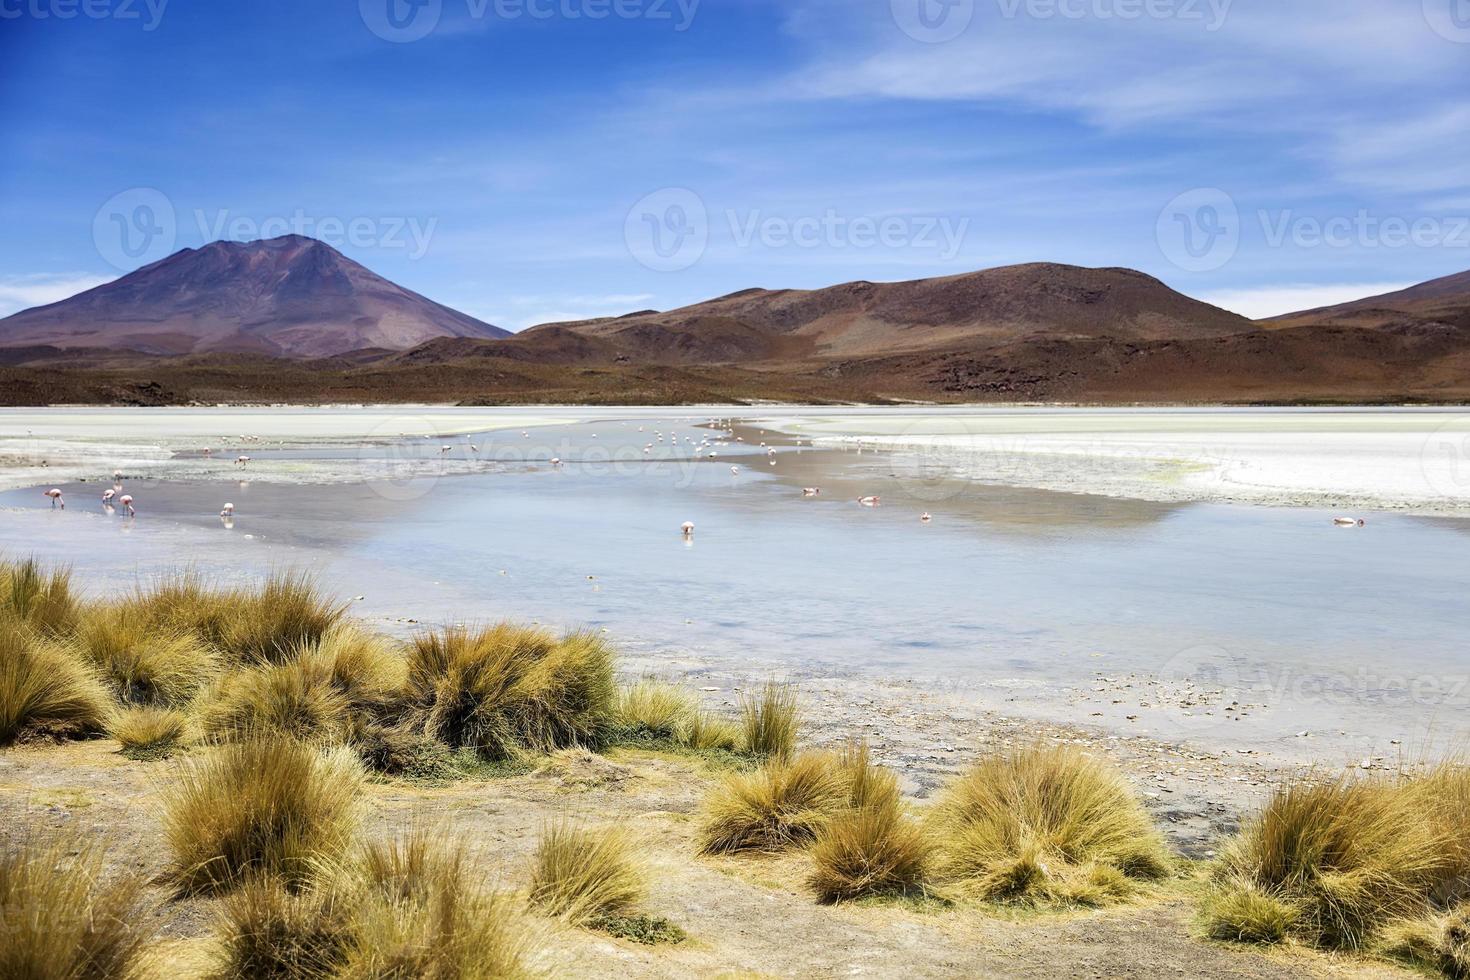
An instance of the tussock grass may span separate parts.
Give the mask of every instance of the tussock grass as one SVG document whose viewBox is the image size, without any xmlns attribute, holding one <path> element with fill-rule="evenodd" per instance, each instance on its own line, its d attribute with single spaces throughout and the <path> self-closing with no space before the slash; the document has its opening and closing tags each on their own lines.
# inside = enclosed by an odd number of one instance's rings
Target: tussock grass
<svg viewBox="0 0 1470 980">
<path fill-rule="evenodd" d="M 518 978 L 532 975 L 528 965 L 535 935 L 505 897 L 487 891 L 480 883 L 481 875 L 461 849 L 436 843 L 446 835 L 417 830 L 399 839 L 369 844 L 352 857 L 322 864 L 319 878 L 306 890 L 296 894 L 269 878 L 252 878 L 226 898 L 216 926 L 221 952 L 217 976 L 295 980 L 323 978 L 393 980 L 416 978 Z"/>
<path fill-rule="evenodd" d="M 254 874 L 276 876 L 295 886 L 309 879 L 315 865 L 342 854 L 357 824 L 363 773 L 360 763 L 343 749 L 325 754 L 307 744 L 280 738 L 257 738 L 225 745 L 204 757 L 183 763 L 177 781 L 165 789 L 164 836 L 172 853 L 171 876 L 181 894 L 228 890 Z"/>
<path fill-rule="evenodd" d="M 1225 893 L 1253 890 L 1295 911 L 1292 932 L 1308 943 L 1331 948 L 1362 949 L 1374 928 L 1394 920 L 1426 914 L 1427 897 L 1444 875 L 1448 843 L 1420 808 L 1416 793 L 1393 781 L 1345 778 L 1327 779 L 1307 777 L 1281 787 L 1263 811 L 1225 849 L 1215 876 Z M 1205 917 L 1210 932 L 1217 932 L 1213 909 Z M 1220 900 L 1215 907 L 1233 908 L 1229 900 Z M 1219 930 L 1229 932 L 1229 920 L 1220 921 Z"/>
<path fill-rule="evenodd" d="M 1296 907 L 1280 899 L 1251 888 L 1225 889 L 1211 896 L 1205 903 L 1204 916 L 1210 937 L 1219 940 L 1263 944 L 1274 944 L 1285 940 L 1295 926 L 1299 913 Z"/>
<path fill-rule="evenodd" d="M 68 647 L 98 671 L 120 701 L 131 705 L 185 705 L 213 675 L 218 667 L 214 653 L 199 638 L 183 630 L 154 624 L 134 603 L 90 607 L 82 614 Z"/>
<path fill-rule="evenodd" d="M 622 689 L 619 694 L 614 722 L 620 739 L 630 741 L 685 743 L 688 731 L 699 711 L 698 701 L 693 692 L 686 688 L 650 679 L 643 679 Z"/>
<path fill-rule="evenodd" d="M 929 843 L 920 825 L 906 814 L 898 800 L 867 805 L 838 815 L 821 831 L 811 852 L 813 868 L 807 882 L 822 901 L 832 903 L 872 896 L 918 894 L 924 891 L 928 875 Z"/>
<path fill-rule="evenodd" d="M 922 894 L 928 877 L 930 845 L 922 826 L 905 813 L 896 774 L 872 763 L 867 742 L 850 742 L 837 761 L 846 789 L 846 804 L 852 809 L 839 813 L 820 831 L 811 852 L 813 868 L 807 882 L 822 901 L 832 903 L 873 896 Z"/>
<path fill-rule="evenodd" d="M 158 583 L 153 589 L 138 592 L 130 601 L 150 623 L 195 634 L 216 649 L 230 663 L 249 664 L 290 660 L 301 645 L 318 643 L 344 617 L 346 607 L 326 596 L 311 578 L 303 573 L 277 572 L 255 588 L 222 589 L 209 586 L 196 575 L 186 574 Z"/>
<path fill-rule="evenodd" d="M 333 744 L 342 742 L 349 730 L 350 700 L 333 681 L 332 673 L 326 664 L 314 659 L 301 659 L 281 664 L 270 664 L 234 671 L 224 677 L 206 698 L 201 714 L 204 731 L 212 738 L 224 740 L 263 734 Z"/>
<path fill-rule="evenodd" d="M 108 733 L 122 745 L 123 753 L 132 758 L 143 759 L 165 757 L 186 743 L 189 735 L 189 716 L 175 709 L 146 706 L 132 706 L 113 712 L 108 724 Z"/>
<path fill-rule="evenodd" d="M 827 823 L 849 805 L 851 787 L 839 759 L 831 754 L 810 752 L 787 758 L 772 758 L 755 771 L 726 774 L 706 798 L 700 836 L 701 850 L 705 853 L 721 853 L 745 850 L 775 851 L 812 842 Z"/>
<path fill-rule="evenodd" d="M 1107 762 L 1067 746 L 1041 746 L 1011 750 L 988 757 L 949 784 L 929 816 L 929 830 L 936 845 L 936 871 L 941 877 L 990 900 L 1011 902 L 1097 904 L 1119 881 L 1096 869 L 1109 867 L 1129 879 L 1157 878 L 1168 872 L 1169 858 L 1161 836 L 1120 774 Z"/>
<path fill-rule="evenodd" d="M 356 871 L 342 886 L 350 893 L 353 910 L 344 963 L 337 975 L 347 980 L 423 977 L 446 978 L 523 978 L 535 975 L 530 963 L 536 937 L 505 895 L 489 891 L 479 883 L 482 877 L 461 849 L 445 848 L 421 830 L 394 842 L 367 846 Z"/>
<path fill-rule="evenodd" d="M 154 933 L 153 919 L 144 907 L 142 882 L 134 877 L 103 881 L 101 847 L 85 846 L 68 838 L 12 840 L 0 847 L 0 976 L 13 980 L 136 980 L 145 976 L 144 953 Z"/>
<path fill-rule="evenodd" d="M 543 630 L 504 623 L 474 631 L 456 628 L 417 637 L 409 656 L 407 691 L 417 729 L 451 747 L 472 749 L 489 759 L 512 759 L 526 752 L 540 753 L 577 745 L 596 746 L 605 739 L 614 716 L 617 696 L 611 651 L 597 636 L 578 632 L 559 639 Z"/>
<path fill-rule="evenodd" d="M 1470 815 L 1470 766 L 1461 758 L 1454 758 L 1402 783 L 1402 790 L 1407 796 L 1409 805 L 1419 812 L 1442 848 L 1442 864 L 1431 891 L 1431 898 L 1439 906 L 1449 906 L 1470 898 Z"/>
<path fill-rule="evenodd" d="M 582 926 L 595 919 L 626 914 L 642 900 L 646 892 L 646 872 L 632 857 L 629 837 L 621 829 L 588 830 L 564 821 L 555 821 L 543 827 L 541 838 L 532 860 L 530 903 L 551 915 Z"/>
<path fill-rule="evenodd" d="M 621 690 L 613 723 L 612 739 L 625 744 L 665 745 L 701 752 L 740 752 L 743 747 L 743 730 L 735 722 L 700 708 L 697 696 L 687 688 L 650 679 L 643 679 Z"/>
<path fill-rule="evenodd" d="M 331 977 L 343 966 L 350 922 L 346 902 L 331 889 L 312 889 L 299 893 L 291 892 L 269 877 L 257 876 L 248 878 L 222 901 L 214 926 L 218 940 L 216 969 L 212 975 L 219 980 L 248 977 L 254 980 L 308 980 Z"/>
<path fill-rule="evenodd" d="M 690 719 L 683 737 L 685 746 L 699 752 L 740 753 L 744 752 L 744 736 L 742 727 L 734 721 L 705 710 L 698 710 Z"/>
<path fill-rule="evenodd" d="M 36 634 L 24 623 L 10 616 L 0 616 L 0 744 L 9 744 L 21 739 L 85 737 L 102 733 L 111 708 L 111 699 L 93 671 L 77 661 L 49 639 Z"/>
<path fill-rule="evenodd" d="M 75 627 L 79 614 L 79 604 L 71 585 L 71 571 L 67 568 L 57 568 L 47 572 L 35 559 L 0 563 L 0 619 L 18 619 L 42 637 L 61 638 Z"/>
<path fill-rule="evenodd" d="M 741 697 L 743 748 L 755 756 L 781 758 L 789 756 L 794 750 L 800 723 L 799 701 L 796 687 L 771 680 L 766 683 L 756 695 Z"/>
<path fill-rule="evenodd" d="M 1386 927 L 1376 949 L 1384 955 L 1407 962 L 1420 968 L 1441 973 L 1455 980 L 1470 978 L 1470 905 L 1461 905 L 1444 915 L 1397 922 Z"/>
</svg>

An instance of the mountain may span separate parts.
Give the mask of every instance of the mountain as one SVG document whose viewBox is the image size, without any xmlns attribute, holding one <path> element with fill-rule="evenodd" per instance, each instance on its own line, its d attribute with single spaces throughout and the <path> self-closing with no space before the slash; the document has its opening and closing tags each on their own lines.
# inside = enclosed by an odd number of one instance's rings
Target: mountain
<svg viewBox="0 0 1470 980">
<path fill-rule="evenodd" d="M 550 345 L 565 355 L 571 333 L 586 342 L 579 354 L 592 357 L 620 356 L 635 362 L 685 364 L 870 357 L 948 349 L 998 346 L 1020 340 L 1058 340 L 1105 337 L 1128 341 L 1217 337 L 1256 329 L 1252 321 L 1182 295 L 1151 276 L 1133 270 L 1032 263 L 939 278 L 889 283 L 858 281 L 816 290 L 750 289 L 667 312 L 645 312 L 584 322 L 547 324 L 522 332 L 513 343 L 527 350 Z"/>
<path fill-rule="evenodd" d="M 1266 326 L 1275 327 L 1323 324 L 1421 332 L 1470 330 L 1470 270 L 1426 282 L 1402 290 L 1338 305 L 1288 314 L 1266 321 Z"/>
<path fill-rule="evenodd" d="M 404 350 L 438 337 L 502 338 L 508 333 L 387 281 L 319 240 L 290 235 L 246 243 L 218 241 L 197 249 L 185 249 L 113 281 L 51 305 L 24 310 L 0 321 L 0 347 L 92 348 L 169 355 L 211 352 L 248 352 L 288 358 L 323 357 L 366 348 Z"/>
</svg>

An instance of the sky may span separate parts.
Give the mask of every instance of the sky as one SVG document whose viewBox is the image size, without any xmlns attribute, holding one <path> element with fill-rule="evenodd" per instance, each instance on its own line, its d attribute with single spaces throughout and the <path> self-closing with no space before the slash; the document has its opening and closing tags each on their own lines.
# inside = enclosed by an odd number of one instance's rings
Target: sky
<svg viewBox="0 0 1470 980">
<path fill-rule="evenodd" d="M 398 284 L 511 330 L 542 322 L 670 308 L 753 286 L 811 288 L 847 281 L 914 279 L 1034 260 L 1140 269 L 1189 294 L 1255 317 L 1320 306 L 1470 269 L 1470 0 L 249 0 L 0 0 L 0 316 L 92 287 L 181 248 L 295 232 L 320 238 Z"/>
</svg>

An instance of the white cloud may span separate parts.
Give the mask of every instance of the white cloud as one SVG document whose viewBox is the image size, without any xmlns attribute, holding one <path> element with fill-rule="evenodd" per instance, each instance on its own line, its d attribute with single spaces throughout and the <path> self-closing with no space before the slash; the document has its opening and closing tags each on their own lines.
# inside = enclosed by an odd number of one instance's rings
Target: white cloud
<svg viewBox="0 0 1470 980">
<path fill-rule="evenodd" d="M 91 288 L 113 281 L 117 277 L 75 274 L 34 274 L 30 275 L 0 277 L 0 318 L 33 307 L 54 303 Z"/>
<path fill-rule="evenodd" d="M 1252 319 L 1262 319 L 1349 302 L 1400 290 L 1412 286 L 1413 282 L 1369 283 L 1314 285 L 1303 284 L 1227 290 L 1199 294 L 1195 298 Z"/>
</svg>

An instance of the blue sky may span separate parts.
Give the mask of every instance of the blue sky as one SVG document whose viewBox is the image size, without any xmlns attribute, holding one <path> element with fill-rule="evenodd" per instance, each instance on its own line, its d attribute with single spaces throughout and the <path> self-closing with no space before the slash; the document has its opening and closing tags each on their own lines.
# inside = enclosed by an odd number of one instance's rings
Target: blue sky
<svg viewBox="0 0 1470 980">
<path fill-rule="evenodd" d="M 383 276 L 505 327 L 679 305 L 747 287 L 815 287 L 853 279 L 899 280 L 1034 260 L 1137 267 L 1181 290 L 1257 316 L 1335 301 L 1470 269 L 1470 0 L 319 0 L 0 0 L 0 314 L 67 296 L 177 248 L 294 230 L 326 239 Z"/>
</svg>

